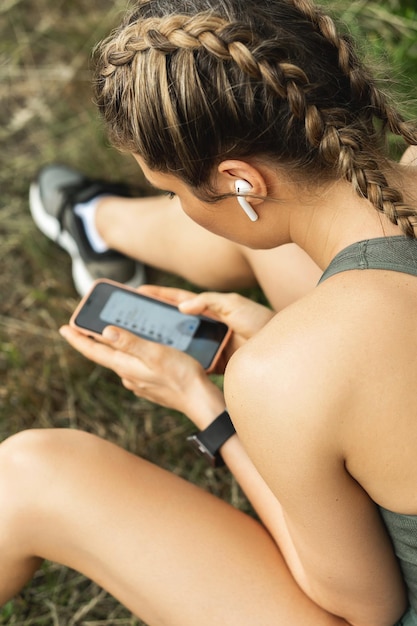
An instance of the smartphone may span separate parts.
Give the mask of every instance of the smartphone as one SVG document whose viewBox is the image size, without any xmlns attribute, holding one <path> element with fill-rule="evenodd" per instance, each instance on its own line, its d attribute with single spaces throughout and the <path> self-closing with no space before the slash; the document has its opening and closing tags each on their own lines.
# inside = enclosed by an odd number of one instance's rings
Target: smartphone
<svg viewBox="0 0 417 626">
<path fill-rule="evenodd" d="M 140 294 L 133 289 L 110 280 L 101 279 L 95 282 L 91 290 L 81 301 L 70 320 L 70 325 L 88 336 L 99 338 L 106 326 L 113 325 L 127 330 L 145 339 L 171 346 L 188 354 L 200 362 L 207 373 L 213 370 L 220 355 L 230 336 L 231 332 L 226 324 L 206 316 L 183 314 L 175 305 Z"/>
</svg>

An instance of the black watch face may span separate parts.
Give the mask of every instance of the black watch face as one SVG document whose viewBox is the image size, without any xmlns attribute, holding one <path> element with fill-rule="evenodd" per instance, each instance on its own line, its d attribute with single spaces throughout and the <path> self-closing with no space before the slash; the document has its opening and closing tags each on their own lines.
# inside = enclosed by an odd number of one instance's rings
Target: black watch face
<svg viewBox="0 0 417 626">
<path fill-rule="evenodd" d="M 206 446 L 199 440 L 198 435 L 193 435 L 187 438 L 187 439 L 197 452 L 202 456 L 206 458 L 211 465 L 215 465 L 217 461 L 217 455 L 210 452 Z"/>
</svg>

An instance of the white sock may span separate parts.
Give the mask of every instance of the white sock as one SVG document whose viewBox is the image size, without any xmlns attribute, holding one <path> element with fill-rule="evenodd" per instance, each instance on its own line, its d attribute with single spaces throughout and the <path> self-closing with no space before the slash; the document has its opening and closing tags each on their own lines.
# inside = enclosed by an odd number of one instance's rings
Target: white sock
<svg viewBox="0 0 417 626">
<path fill-rule="evenodd" d="M 103 195 L 99 195 L 84 203 L 79 203 L 74 206 L 74 213 L 82 219 L 87 238 L 93 250 L 98 253 L 102 253 L 108 251 L 109 247 L 97 230 L 95 222 L 95 218 L 98 201 L 103 197 Z"/>
</svg>

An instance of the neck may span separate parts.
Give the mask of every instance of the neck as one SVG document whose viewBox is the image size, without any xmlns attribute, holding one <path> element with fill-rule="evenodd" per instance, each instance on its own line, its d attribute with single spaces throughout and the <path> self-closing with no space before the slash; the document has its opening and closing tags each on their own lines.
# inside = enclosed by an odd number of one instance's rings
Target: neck
<svg viewBox="0 0 417 626">
<path fill-rule="evenodd" d="M 376 210 L 372 203 L 360 197 L 346 181 L 340 181 L 331 185 L 318 189 L 315 194 L 311 193 L 308 203 L 299 203 L 291 213 L 290 228 L 290 234 L 291 240 L 305 250 L 321 269 L 325 269 L 336 254 L 349 245 L 361 240 L 385 236 L 393 236 L 403 234 L 399 226 L 392 224 L 386 216 Z M 401 185 L 406 201 L 417 197 L 416 170 L 410 171 L 402 166 L 395 165 L 391 174 L 394 178 L 393 186 Z M 417 206 L 415 199 L 412 203 Z"/>
</svg>

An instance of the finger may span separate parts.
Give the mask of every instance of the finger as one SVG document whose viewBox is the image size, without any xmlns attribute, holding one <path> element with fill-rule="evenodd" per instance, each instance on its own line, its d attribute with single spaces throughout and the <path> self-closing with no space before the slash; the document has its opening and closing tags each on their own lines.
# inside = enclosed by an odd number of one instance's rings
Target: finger
<svg viewBox="0 0 417 626">
<path fill-rule="evenodd" d="M 247 339 L 252 336 L 269 321 L 274 314 L 271 310 L 264 306 L 238 294 L 232 293 L 226 294 L 214 292 L 205 292 L 200 294 L 191 300 L 180 303 L 179 308 L 182 312 L 192 314 L 198 314 L 202 313 L 218 319 L 226 324 L 237 334 Z"/>
<path fill-rule="evenodd" d="M 157 285 L 141 285 L 137 291 L 143 295 L 144 295 L 158 299 L 177 305 L 184 300 L 190 299 L 196 295 L 194 292 L 187 291 L 187 290 L 170 287 L 165 287 Z"/>
<path fill-rule="evenodd" d="M 228 318 L 241 304 L 240 300 L 245 301 L 246 299 L 234 293 L 225 294 L 217 292 L 203 292 L 191 298 L 190 298 L 179 303 L 179 309 L 184 313 L 190 313 L 194 314 L 209 313 L 215 316 L 222 321 L 227 321 Z"/>
<path fill-rule="evenodd" d="M 60 330 L 61 335 L 67 340 L 69 344 L 77 350 L 84 356 L 95 363 L 102 366 L 113 370 L 120 378 L 128 380 L 142 380 L 148 377 L 150 372 L 149 365 L 149 358 L 147 357 L 148 364 L 142 357 L 146 356 L 137 345 L 135 348 L 135 355 L 132 354 L 134 348 L 130 347 L 130 352 L 120 350 L 117 346 L 119 343 L 119 339 L 109 341 L 106 337 L 99 341 L 87 337 L 68 326 L 64 326 Z M 110 327 L 110 331 L 114 332 L 113 336 L 130 335 L 125 331 L 121 331 L 116 327 Z M 145 346 L 151 342 L 137 338 L 137 344 L 141 343 Z M 123 337 L 119 344 L 123 345 Z M 125 340 L 125 345 L 128 345 L 128 340 Z"/>
<path fill-rule="evenodd" d="M 138 385 L 134 383 L 131 379 L 123 378 L 121 378 L 121 382 L 124 387 L 128 390 L 134 393 L 136 392 L 134 391 L 138 391 Z"/>
<path fill-rule="evenodd" d="M 112 347 L 106 344 L 91 338 L 77 331 L 69 326 L 66 325 L 60 328 L 60 333 L 71 346 L 87 358 L 100 365 L 104 365 L 108 367 L 108 363 L 112 360 L 114 351 Z"/>
<path fill-rule="evenodd" d="M 151 366 L 155 363 L 162 361 L 165 358 L 172 355 L 174 351 L 178 353 L 174 348 L 142 338 L 135 334 L 115 326 L 107 326 L 103 331 L 102 337 L 105 342 L 115 350 L 127 355 L 134 357 Z"/>
<path fill-rule="evenodd" d="M 67 340 L 69 344 L 87 358 L 98 364 L 112 369 L 117 373 L 122 376 L 123 372 L 135 369 L 140 361 L 139 357 L 144 351 L 142 348 L 147 346 L 150 342 L 143 340 L 132 334 L 117 327 L 106 327 L 102 335 L 95 340 L 83 334 L 68 326 L 63 326 L 60 330 L 60 334 Z"/>
</svg>

